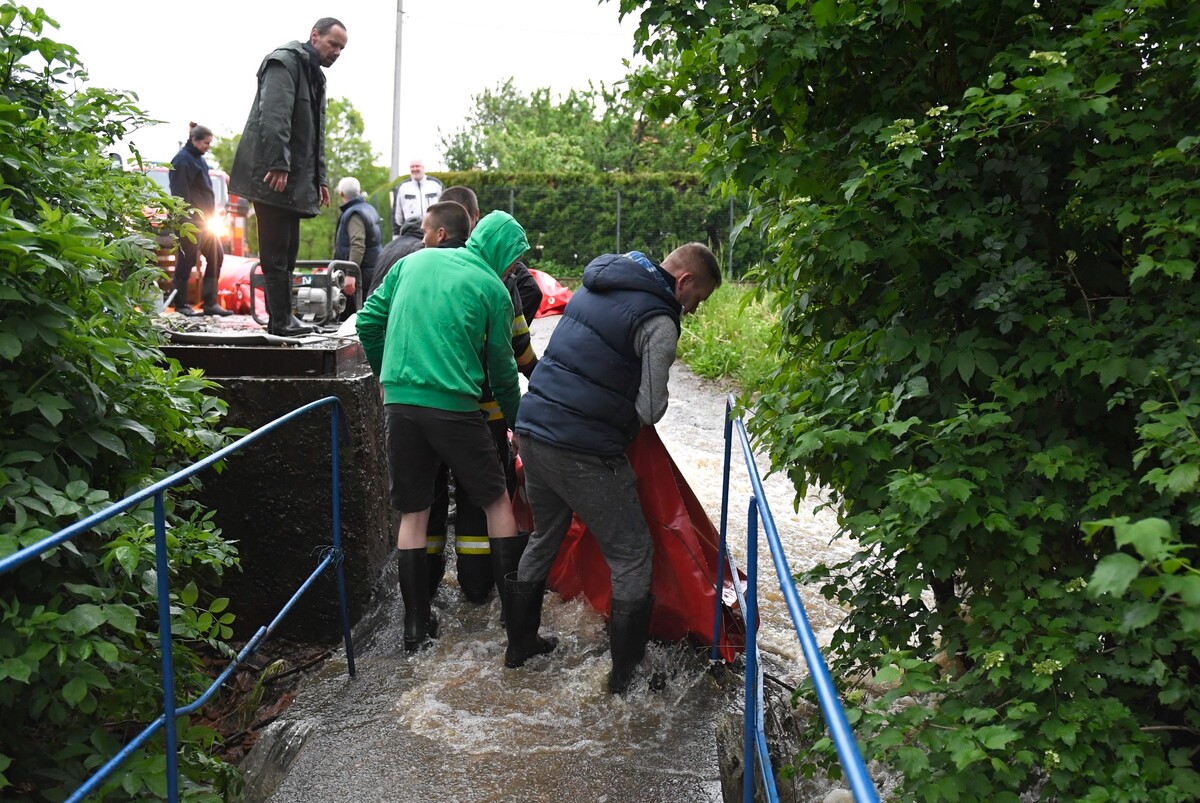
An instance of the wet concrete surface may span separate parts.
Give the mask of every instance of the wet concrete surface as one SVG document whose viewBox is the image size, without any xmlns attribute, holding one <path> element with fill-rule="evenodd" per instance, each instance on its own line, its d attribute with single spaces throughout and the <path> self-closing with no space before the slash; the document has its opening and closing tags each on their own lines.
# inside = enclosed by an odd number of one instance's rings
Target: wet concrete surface
<svg viewBox="0 0 1200 803">
<path fill-rule="evenodd" d="M 462 600 L 450 572 L 435 601 L 443 631 L 432 649 L 411 655 L 402 652 L 402 605 L 394 589 L 394 568 L 365 619 L 356 628 L 357 677 L 350 678 L 344 654 L 329 660 L 280 720 L 270 726 L 245 762 L 249 801 L 318 801 L 721 801 L 714 728 L 720 713 L 741 693 L 739 681 L 719 680 L 708 673 L 706 656 L 679 645 L 652 644 L 632 691 L 623 697 L 608 695 L 603 686 L 609 663 L 603 618 L 580 600 L 565 603 L 548 594 L 542 628 L 563 638 L 555 654 L 534 659 L 522 670 L 504 670 L 498 600 L 478 608 Z M 656 429 L 713 521 L 719 521 L 725 390 L 677 366 L 672 373 L 670 410 Z M 836 526 L 831 512 L 811 512 L 818 500 L 804 501 L 793 511 L 793 490 L 784 477 L 767 479 L 766 488 L 793 573 L 846 547 L 828 544 Z M 764 577 L 761 639 L 771 672 L 795 682 L 806 673 L 777 579 Z M 745 505 L 751 487 L 743 469 L 735 468 L 731 485 L 730 543 L 739 564 L 745 555 Z M 818 595 L 802 590 L 815 629 L 825 640 L 841 615 Z M 534 346 L 540 353 L 557 318 L 534 321 Z M 665 692 L 650 692 L 645 678 L 655 670 L 668 676 Z"/>
</svg>

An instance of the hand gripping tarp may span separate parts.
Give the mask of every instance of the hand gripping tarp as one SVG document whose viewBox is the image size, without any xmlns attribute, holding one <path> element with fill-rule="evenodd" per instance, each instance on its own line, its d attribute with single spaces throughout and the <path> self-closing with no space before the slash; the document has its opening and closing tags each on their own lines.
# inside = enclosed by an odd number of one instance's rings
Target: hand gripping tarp
<svg viewBox="0 0 1200 803">
<path fill-rule="evenodd" d="M 691 642 L 711 646 L 716 595 L 716 569 L 719 552 L 719 534 L 678 469 L 653 427 L 645 426 L 626 452 L 635 473 L 642 508 L 654 543 L 652 591 L 656 598 L 651 621 L 651 635 L 659 640 Z M 608 615 L 611 593 L 610 571 L 590 531 L 576 516 L 563 542 L 546 584 L 566 600 L 583 594 L 597 611 Z M 730 661 L 744 648 L 744 628 L 729 573 L 725 570 L 722 591 L 722 613 L 719 652 L 722 659 Z M 524 493 L 523 473 L 518 460 L 519 490 L 513 506 L 522 529 L 532 529 L 532 517 Z"/>
</svg>

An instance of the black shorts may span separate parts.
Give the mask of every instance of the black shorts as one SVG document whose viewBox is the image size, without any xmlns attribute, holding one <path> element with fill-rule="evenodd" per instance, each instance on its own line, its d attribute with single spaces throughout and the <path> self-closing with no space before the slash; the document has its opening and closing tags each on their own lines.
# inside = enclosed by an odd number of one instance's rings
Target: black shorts
<svg viewBox="0 0 1200 803">
<path fill-rule="evenodd" d="M 458 412 L 401 404 L 386 404 L 385 408 L 387 456 L 392 506 L 403 513 L 421 511 L 433 505 L 435 477 L 441 463 L 445 463 L 455 475 L 456 482 L 479 507 L 486 507 L 507 492 L 504 471 L 483 411 Z"/>
</svg>

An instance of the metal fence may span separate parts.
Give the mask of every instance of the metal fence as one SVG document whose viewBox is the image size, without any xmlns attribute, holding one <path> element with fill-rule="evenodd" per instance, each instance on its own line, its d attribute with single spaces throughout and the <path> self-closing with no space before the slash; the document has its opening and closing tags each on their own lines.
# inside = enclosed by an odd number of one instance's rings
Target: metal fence
<svg viewBox="0 0 1200 803">
<path fill-rule="evenodd" d="M 0 560 L 0 577 L 29 561 L 106 521 L 136 508 L 147 499 L 153 498 L 159 629 L 162 674 L 163 712 L 67 798 L 68 803 L 78 802 L 97 790 L 106 778 L 161 729 L 165 731 L 166 781 L 169 801 L 175 803 L 179 798 L 176 718 L 191 714 L 207 702 L 232 674 L 239 664 L 249 658 L 270 635 L 298 600 L 328 567 L 335 567 L 338 598 L 349 672 L 353 677 L 355 669 L 342 565 L 340 523 L 339 440 L 346 437 L 340 401 L 335 397 L 326 397 L 303 406 L 263 426 L 189 467 L 181 470 L 38 542 Z M 317 567 L 267 626 L 261 627 L 227 667 L 196 700 L 182 707 L 176 707 L 172 643 L 168 554 L 164 497 L 168 490 L 292 420 L 323 406 L 330 406 L 331 426 L 333 532 L 331 545 L 324 548 Z"/>
<path fill-rule="evenodd" d="M 813 682 L 821 711 L 855 801 L 859 803 L 878 803 L 879 798 L 844 712 L 838 694 L 796 590 L 765 494 L 743 421 L 733 415 L 734 398 L 730 395 L 727 400 L 717 589 L 721 589 L 726 565 L 732 578 L 737 578 L 737 570 L 728 552 L 726 539 L 729 504 L 729 484 L 733 435 L 736 431 L 753 491 L 748 506 L 746 574 L 747 582 L 744 594 L 738 581 L 733 583 L 746 624 L 743 780 L 743 801 L 749 803 L 754 799 L 754 767 L 758 768 L 769 802 L 777 803 L 779 797 L 767 748 L 764 723 L 763 672 L 758 657 L 757 633 L 758 611 L 757 541 L 760 518 L 767 539 L 778 579 Z M 720 593 L 714 624 L 714 646 L 720 632 Z M 718 660 L 715 645 L 711 660 Z"/>
</svg>

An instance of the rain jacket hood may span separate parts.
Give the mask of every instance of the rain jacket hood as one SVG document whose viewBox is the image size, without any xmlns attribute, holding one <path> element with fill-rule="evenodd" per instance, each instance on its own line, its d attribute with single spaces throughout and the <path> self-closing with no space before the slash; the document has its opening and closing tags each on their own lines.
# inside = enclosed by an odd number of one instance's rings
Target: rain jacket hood
<svg viewBox="0 0 1200 803">
<path fill-rule="evenodd" d="M 469 251 L 478 256 L 496 272 L 497 277 L 502 277 L 506 269 L 526 251 L 529 247 L 525 232 L 519 223 L 509 214 L 501 211 L 493 211 L 481 219 L 472 232 L 465 246 Z"/>
</svg>

